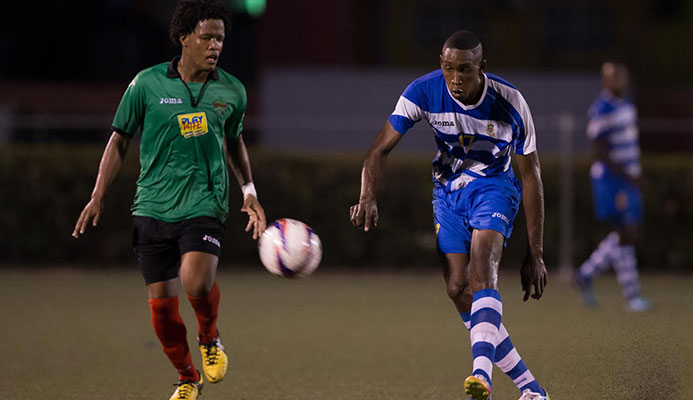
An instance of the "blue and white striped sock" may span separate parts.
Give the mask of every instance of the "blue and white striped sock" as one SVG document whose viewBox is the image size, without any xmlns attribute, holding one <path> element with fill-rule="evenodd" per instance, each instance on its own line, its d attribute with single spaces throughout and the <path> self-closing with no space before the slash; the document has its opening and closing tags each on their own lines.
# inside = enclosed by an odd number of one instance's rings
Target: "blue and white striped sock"
<svg viewBox="0 0 693 400">
<path fill-rule="evenodd" d="M 481 375 L 485 377 L 490 387 L 492 374 L 493 362 L 496 351 L 496 343 L 502 316 L 502 304 L 500 295 L 498 291 L 493 289 L 483 289 L 474 293 L 471 311 L 471 322 L 470 337 L 472 349 L 473 363 L 473 375 Z"/>
<path fill-rule="evenodd" d="M 618 247 L 619 240 L 617 232 L 612 231 L 600 242 L 598 246 L 586 261 L 580 266 L 579 271 L 583 278 L 590 279 L 597 273 L 606 270 L 614 260 L 615 256 L 615 251 Z"/>
<path fill-rule="evenodd" d="M 631 246 L 618 246 L 617 251 L 618 256 L 614 260 L 614 269 L 617 276 L 617 280 L 621 286 L 623 294 L 626 300 L 630 301 L 632 299 L 641 295 L 640 289 L 639 276 L 637 268 L 637 260 L 634 246 L 630 245 Z"/>
<path fill-rule="evenodd" d="M 494 362 L 499 368 L 503 372 L 511 378 L 521 392 L 525 389 L 529 389 L 533 392 L 539 393 L 545 395 L 546 393 L 533 376 L 512 343 L 509 334 L 503 324 L 501 323 L 499 327 L 499 333 L 496 344 L 496 352 L 494 358 Z M 471 312 L 459 313 L 466 328 L 470 330 L 471 324 Z"/>
</svg>

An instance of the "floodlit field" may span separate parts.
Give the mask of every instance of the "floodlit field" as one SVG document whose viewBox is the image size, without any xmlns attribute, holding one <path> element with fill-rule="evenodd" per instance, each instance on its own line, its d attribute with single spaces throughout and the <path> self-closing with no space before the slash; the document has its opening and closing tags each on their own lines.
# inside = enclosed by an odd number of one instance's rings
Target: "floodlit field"
<svg viewBox="0 0 693 400">
<path fill-rule="evenodd" d="M 325 267 L 308 280 L 288 281 L 264 273 L 236 272 L 225 266 L 218 279 L 222 295 L 219 327 L 230 356 L 230 371 L 223 383 L 205 386 L 202 399 L 253 400 L 380 400 L 463 399 L 462 381 L 472 369 L 468 335 L 451 302 L 446 297 L 442 277 L 428 269 L 400 274 L 332 271 Z M 90 269 L 43 269 L 25 273 L 16 268 L 0 270 L 2 305 L 0 309 L 0 399 L 167 399 L 173 391 L 176 374 L 163 354 L 151 327 L 144 287 L 137 269 L 102 270 L 97 265 Z M 501 277 L 505 323 L 521 355 L 554 400 L 591 399 L 692 399 L 693 391 L 693 276 L 645 276 L 643 284 L 656 309 L 645 314 L 625 313 L 613 276 L 598 281 L 597 293 L 603 307 L 593 311 L 583 307 L 571 286 L 551 279 L 544 299 L 522 304 L 518 274 L 506 271 Z M 511 381 L 495 368 L 494 373 L 494 400 L 518 399 L 519 395 Z M 190 344 L 194 343 L 196 324 L 188 302 L 180 297 Z M 199 352 L 193 347 L 193 358 L 199 367 Z"/>
</svg>

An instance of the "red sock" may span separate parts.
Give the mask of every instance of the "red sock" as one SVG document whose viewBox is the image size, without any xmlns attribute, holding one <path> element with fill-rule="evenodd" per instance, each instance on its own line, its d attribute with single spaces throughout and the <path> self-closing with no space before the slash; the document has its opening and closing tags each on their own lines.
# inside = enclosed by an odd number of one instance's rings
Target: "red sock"
<svg viewBox="0 0 693 400">
<path fill-rule="evenodd" d="M 179 312 L 179 308 L 178 297 L 170 297 L 166 298 L 161 298 L 149 299 L 149 303 L 153 326 L 157 336 L 162 344 L 163 350 L 173 365 L 178 371 L 180 380 L 191 380 L 198 381 L 200 377 L 192 362 L 186 338 L 186 328 Z"/>
<path fill-rule="evenodd" d="M 198 323 L 198 339 L 200 343 L 209 343 L 218 336 L 216 324 L 217 320 L 217 315 L 220 298 L 220 295 L 218 286 L 215 282 L 209 294 L 197 297 L 187 296 L 195 312 Z"/>
</svg>

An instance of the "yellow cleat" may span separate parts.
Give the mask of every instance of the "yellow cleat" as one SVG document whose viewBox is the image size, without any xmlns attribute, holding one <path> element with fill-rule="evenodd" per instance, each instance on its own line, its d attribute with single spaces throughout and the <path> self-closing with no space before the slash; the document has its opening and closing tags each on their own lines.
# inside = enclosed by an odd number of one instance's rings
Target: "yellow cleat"
<svg viewBox="0 0 693 400">
<path fill-rule="evenodd" d="M 465 391 L 467 395 L 472 397 L 475 400 L 488 400 L 491 392 L 490 387 L 485 378 L 481 375 L 473 375 L 466 378 L 464 384 Z"/>
<path fill-rule="evenodd" d="M 213 341 L 204 344 L 200 343 L 200 349 L 202 357 L 203 370 L 206 378 L 210 383 L 217 383 L 223 380 L 227 371 L 228 363 L 228 358 L 225 352 L 219 334 Z"/>
<path fill-rule="evenodd" d="M 200 381 L 196 382 L 191 380 L 181 380 L 176 384 L 177 388 L 169 400 L 197 400 L 199 395 L 200 397 L 203 386 L 203 380 L 200 375 Z"/>
</svg>

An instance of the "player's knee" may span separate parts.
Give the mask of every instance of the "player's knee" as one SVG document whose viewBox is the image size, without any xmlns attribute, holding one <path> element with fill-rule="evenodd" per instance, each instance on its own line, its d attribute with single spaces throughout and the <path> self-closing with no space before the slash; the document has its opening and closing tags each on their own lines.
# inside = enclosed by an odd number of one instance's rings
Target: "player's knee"
<svg viewBox="0 0 693 400">
<path fill-rule="evenodd" d="M 461 284 L 456 282 L 449 282 L 447 285 L 447 293 L 448 297 L 454 300 L 458 299 L 458 298 L 461 294 L 463 289 Z"/>
<path fill-rule="evenodd" d="M 466 305 L 471 306 L 473 295 L 470 289 L 468 284 L 461 282 L 454 282 L 450 281 L 447 286 L 447 293 L 449 297 L 457 303 L 461 305 Z"/>
<path fill-rule="evenodd" d="M 190 296 L 197 297 L 206 295 L 211 291 L 213 284 L 208 282 L 200 276 L 195 279 L 190 279 L 183 284 L 185 292 Z"/>
</svg>

